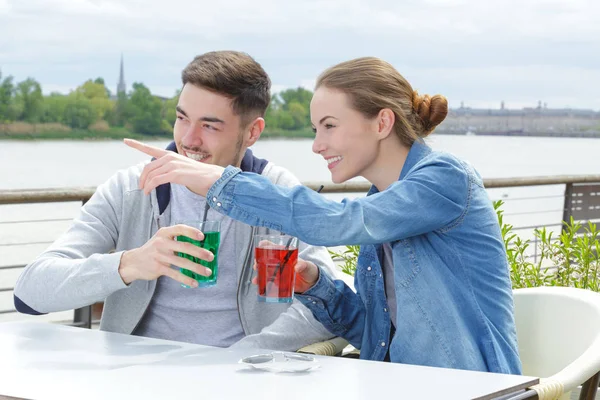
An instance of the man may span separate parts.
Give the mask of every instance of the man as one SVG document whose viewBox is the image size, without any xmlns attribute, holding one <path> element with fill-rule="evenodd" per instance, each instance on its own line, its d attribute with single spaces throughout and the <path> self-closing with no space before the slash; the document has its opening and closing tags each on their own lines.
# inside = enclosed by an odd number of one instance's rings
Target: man
<svg viewBox="0 0 600 400">
<path fill-rule="evenodd" d="M 207 208 L 205 199 L 181 185 L 164 182 L 149 194 L 140 190 L 140 182 L 153 177 L 144 175 L 144 164 L 116 174 L 97 189 L 69 230 L 25 269 L 17 281 L 14 292 L 15 306 L 19 312 L 37 314 L 77 308 L 105 300 L 100 330 L 224 347 L 231 346 L 251 346 L 292 351 L 311 343 L 324 340 L 333 336 L 296 300 L 292 305 L 259 303 L 252 283 L 253 263 L 253 234 L 269 232 L 266 228 L 248 226 L 208 210 L 207 220 L 219 220 L 221 224 L 221 246 L 219 250 L 219 273 L 217 286 L 207 288 L 186 288 L 181 285 L 194 286 L 196 282 L 170 266 L 188 268 L 199 274 L 207 275 L 205 268 L 175 255 L 185 245 L 173 239 L 178 235 L 203 237 L 199 230 L 176 223 L 186 220 L 201 220 Z M 264 114 L 270 102 L 270 80 L 260 65 L 247 54 L 231 51 L 209 52 L 195 58 L 182 72 L 183 86 L 178 103 L 173 142 L 168 148 L 181 160 L 208 163 L 222 166 L 235 165 L 246 171 L 262 174 L 279 184 L 290 186 L 299 184 L 298 180 L 287 170 L 255 157 L 247 148 L 256 142 L 264 128 Z M 333 264 L 326 249 L 300 244 L 300 256 L 332 271 Z M 210 261 L 214 256 L 207 251 L 196 247 L 185 252 Z"/>
</svg>

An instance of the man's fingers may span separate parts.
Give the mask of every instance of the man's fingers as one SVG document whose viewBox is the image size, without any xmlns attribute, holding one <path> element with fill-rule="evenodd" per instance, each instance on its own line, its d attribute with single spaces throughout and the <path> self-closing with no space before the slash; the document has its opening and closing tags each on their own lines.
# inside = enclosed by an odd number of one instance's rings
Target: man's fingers
<svg viewBox="0 0 600 400">
<path fill-rule="evenodd" d="M 204 240 L 204 234 L 199 230 L 190 226 L 182 224 L 179 224 L 168 227 L 162 228 L 158 231 L 159 236 L 167 237 L 173 239 L 177 236 L 186 236 L 192 239 L 197 240 Z"/>
<path fill-rule="evenodd" d="M 171 247 L 172 252 L 178 252 L 190 255 L 201 259 L 209 262 L 214 260 L 214 255 L 208 250 L 192 244 L 184 242 L 172 241 L 172 249 Z"/>
<path fill-rule="evenodd" d="M 136 140 L 130 139 L 124 139 L 124 143 L 128 146 L 140 151 L 153 157 L 159 158 L 164 155 L 168 153 L 168 151 L 152 146 L 142 143 Z"/>
<path fill-rule="evenodd" d="M 175 280 L 189 287 L 196 287 L 198 286 L 198 282 L 194 279 L 187 276 L 182 273 L 177 271 L 172 268 L 166 266 L 163 275 Z"/>
<path fill-rule="evenodd" d="M 174 255 L 163 255 L 160 257 L 160 261 L 168 265 L 172 265 L 181 268 L 189 270 L 197 274 L 208 277 L 212 275 L 212 271 L 204 266 L 200 264 L 194 262 L 182 257 L 177 256 L 173 254 Z"/>
</svg>

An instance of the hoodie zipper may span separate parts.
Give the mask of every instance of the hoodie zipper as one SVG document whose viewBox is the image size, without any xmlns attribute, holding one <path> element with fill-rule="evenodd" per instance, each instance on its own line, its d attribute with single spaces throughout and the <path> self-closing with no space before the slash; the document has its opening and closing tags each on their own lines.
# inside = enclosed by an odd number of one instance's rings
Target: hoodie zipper
<svg viewBox="0 0 600 400">
<path fill-rule="evenodd" d="M 243 285 L 247 277 L 246 277 L 248 270 L 252 271 L 252 268 L 248 266 L 250 262 L 251 253 L 253 242 L 252 238 L 254 237 L 255 232 L 256 228 L 252 226 L 251 231 L 250 238 L 248 247 L 246 251 L 246 256 L 244 260 L 243 269 L 240 275 L 240 279 L 238 283 L 238 287 L 236 299 L 237 303 L 237 308 L 240 321 L 245 335 L 249 334 L 246 322 L 242 315 L 240 304 L 240 300 L 241 292 Z"/>
</svg>

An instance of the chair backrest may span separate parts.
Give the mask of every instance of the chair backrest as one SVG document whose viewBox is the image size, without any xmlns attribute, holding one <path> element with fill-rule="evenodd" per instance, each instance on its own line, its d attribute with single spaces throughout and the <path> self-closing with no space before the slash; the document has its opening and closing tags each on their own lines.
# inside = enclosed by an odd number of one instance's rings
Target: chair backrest
<svg viewBox="0 0 600 400">
<path fill-rule="evenodd" d="M 600 370 L 600 294 L 588 290 L 562 287 L 539 287 L 541 288 L 514 289 L 515 315 L 520 357 L 522 362 L 524 375 L 557 379 L 565 386 L 565 392 L 569 391 L 581 384 Z"/>
</svg>

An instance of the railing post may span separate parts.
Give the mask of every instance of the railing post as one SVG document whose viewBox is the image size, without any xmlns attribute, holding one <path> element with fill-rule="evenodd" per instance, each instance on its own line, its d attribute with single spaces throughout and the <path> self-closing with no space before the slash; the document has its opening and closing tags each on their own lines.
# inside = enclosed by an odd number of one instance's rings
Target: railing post
<svg viewBox="0 0 600 400">
<path fill-rule="evenodd" d="M 573 183 L 566 183 L 565 185 L 564 204 L 562 222 L 569 222 L 572 215 L 572 210 L 573 206 L 572 202 L 573 198 Z M 561 222 L 561 231 L 565 229 L 565 225 Z"/>
<path fill-rule="evenodd" d="M 77 309 L 74 310 L 74 314 L 73 325 L 78 326 L 85 327 L 83 328 L 91 329 L 92 317 L 92 305 L 88 306 Z"/>
<path fill-rule="evenodd" d="M 73 324 L 76 326 L 81 326 L 88 329 L 91 329 L 92 321 L 92 310 L 93 304 L 85 307 L 79 308 L 74 310 Z M 87 200 L 82 200 L 82 206 L 85 205 Z"/>
<path fill-rule="evenodd" d="M 600 372 L 598 372 L 584 383 L 581 390 L 579 400 L 595 400 L 600 380 Z"/>
</svg>

